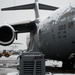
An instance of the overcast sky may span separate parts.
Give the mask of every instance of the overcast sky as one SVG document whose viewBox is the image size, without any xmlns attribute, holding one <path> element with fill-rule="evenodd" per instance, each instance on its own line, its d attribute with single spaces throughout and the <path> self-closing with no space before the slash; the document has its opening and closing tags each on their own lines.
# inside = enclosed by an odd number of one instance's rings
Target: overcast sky
<svg viewBox="0 0 75 75">
<path fill-rule="evenodd" d="M 23 21 L 30 20 L 34 20 L 35 19 L 35 15 L 33 10 L 29 10 L 17 11 L 2 11 L 0 10 L 0 25 L 6 22 L 7 23 L 9 24 L 18 22 Z M 67 6 L 74 5 L 75 4 L 75 0 L 39 0 L 40 3 L 46 4 L 59 7 L 59 8 L 63 8 Z M 0 9 L 5 7 L 15 6 L 17 5 L 21 5 L 24 4 L 22 5 L 32 3 L 35 1 L 33 0 L 0 0 Z M 23 44 L 23 46 L 20 46 L 19 49 L 26 49 L 26 38 L 27 34 L 19 34 L 18 39 L 16 42 L 24 43 Z M 45 19 L 49 14 L 49 17 L 52 12 L 51 11 L 47 11 L 41 10 L 40 13 L 40 19 Z M 10 48 L 8 47 L 4 47 L 0 46 L 1 51 L 3 49 Z M 11 46 L 10 49 L 12 49 Z"/>
</svg>

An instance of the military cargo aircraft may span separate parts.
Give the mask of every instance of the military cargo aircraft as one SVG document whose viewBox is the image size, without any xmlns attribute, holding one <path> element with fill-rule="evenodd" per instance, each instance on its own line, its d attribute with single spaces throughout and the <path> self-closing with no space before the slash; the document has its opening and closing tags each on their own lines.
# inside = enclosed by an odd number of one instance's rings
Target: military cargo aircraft
<svg viewBox="0 0 75 75">
<path fill-rule="evenodd" d="M 27 51 L 39 51 L 45 54 L 46 59 L 50 59 L 62 61 L 63 63 L 62 67 L 65 68 L 75 69 L 75 8 L 74 6 L 70 6 L 63 9 L 58 9 L 58 7 L 51 6 L 39 3 L 38 4 L 38 0 L 35 0 L 35 3 L 24 5 L 9 7 L 0 9 L 3 11 L 14 10 L 21 10 L 30 9 L 34 9 L 35 13 L 35 20 L 33 21 L 29 21 L 21 22 L 13 24 L 0 25 L 0 44 L 4 46 L 7 46 L 13 43 L 14 39 L 17 39 L 17 34 L 19 33 L 23 33 L 30 32 L 30 40 L 29 42 Z M 49 16 L 47 19 L 42 22 L 40 20 L 39 13 L 39 9 L 46 10 L 55 10 L 53 14 L 54 15 Z"/>
</svg>

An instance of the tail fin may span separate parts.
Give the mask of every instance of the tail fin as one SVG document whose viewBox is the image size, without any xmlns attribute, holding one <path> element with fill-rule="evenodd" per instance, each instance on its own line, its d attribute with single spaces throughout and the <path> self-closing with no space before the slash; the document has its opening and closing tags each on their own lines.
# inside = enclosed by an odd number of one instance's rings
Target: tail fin
<svg viewBox="0 0 75 75">
<path fill-rule="evenodd" d="M 24 5 L 16 6 L 4 8 L 0 9 L 3 11 L 12 10 L 19 10 L 30 9 L 34 9 L 35 13 L 35 17 L 37 21 L 39 18 L 39 9 L 46 10 L 55 10 L 59 8 L 57 7 L 51 6 L 43 4 L 38 3 L 38 0 L 35 0 L 35 3 Z"/>
</svg>

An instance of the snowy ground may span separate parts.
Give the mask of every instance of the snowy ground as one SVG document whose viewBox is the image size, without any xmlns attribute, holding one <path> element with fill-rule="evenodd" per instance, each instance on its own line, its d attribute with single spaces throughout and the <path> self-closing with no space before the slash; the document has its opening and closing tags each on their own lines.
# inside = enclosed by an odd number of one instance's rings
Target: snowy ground
<svg viewBox="0 0 75 75">
<path fill-rule="evenodd" d="M 0 75 L 12 75 L 17 73 L 15 72 L 20 72 L 15 68 L 8 68 L 7 65 L 5 68 L 1 68 L 0 66 Z M 18 56 L 19 55 L 13 55 L 8 58 L 4 57 L 4 56 L 0 58 L 0 62 L 3 61 L 16 61 Z M 58 65 L 56 66 L 61 67 L 62 63 L 63 62 L 52 61 L 54 60 L 49 61 L 49 59 L 46 63 L 46 65 L 52 66 L 50 65 L 54 66 Z M 50 73 L 45 74 L 48 75 L 75 75 L 75 74 L 59 74 L 61 73 L 57 74 L 53 74 L 49 72 Z M 5 66 L 5 65 L 2 64 L 5 62 L 1 63 L 0 64 L 0 65 Z M 12 63 L 15 64 L 17 63 Z M 10 65 L 12 65 L 11 63 Z"/>
</svg>

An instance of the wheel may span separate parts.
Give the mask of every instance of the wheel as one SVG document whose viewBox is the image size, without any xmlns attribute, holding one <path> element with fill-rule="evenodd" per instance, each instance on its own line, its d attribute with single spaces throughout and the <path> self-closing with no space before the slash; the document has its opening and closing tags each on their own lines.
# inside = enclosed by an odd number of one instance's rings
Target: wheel
<svg viewBox="0 0 75 75">
<path fill-rule="evenodd" d="M 66 61 L 67 62 L 63 62 L 62 67 L 64 69 L 68 69 L 66 70 L 71 69 L 75 69 L 74 66 L 74 62 Z"/>
</svg>

